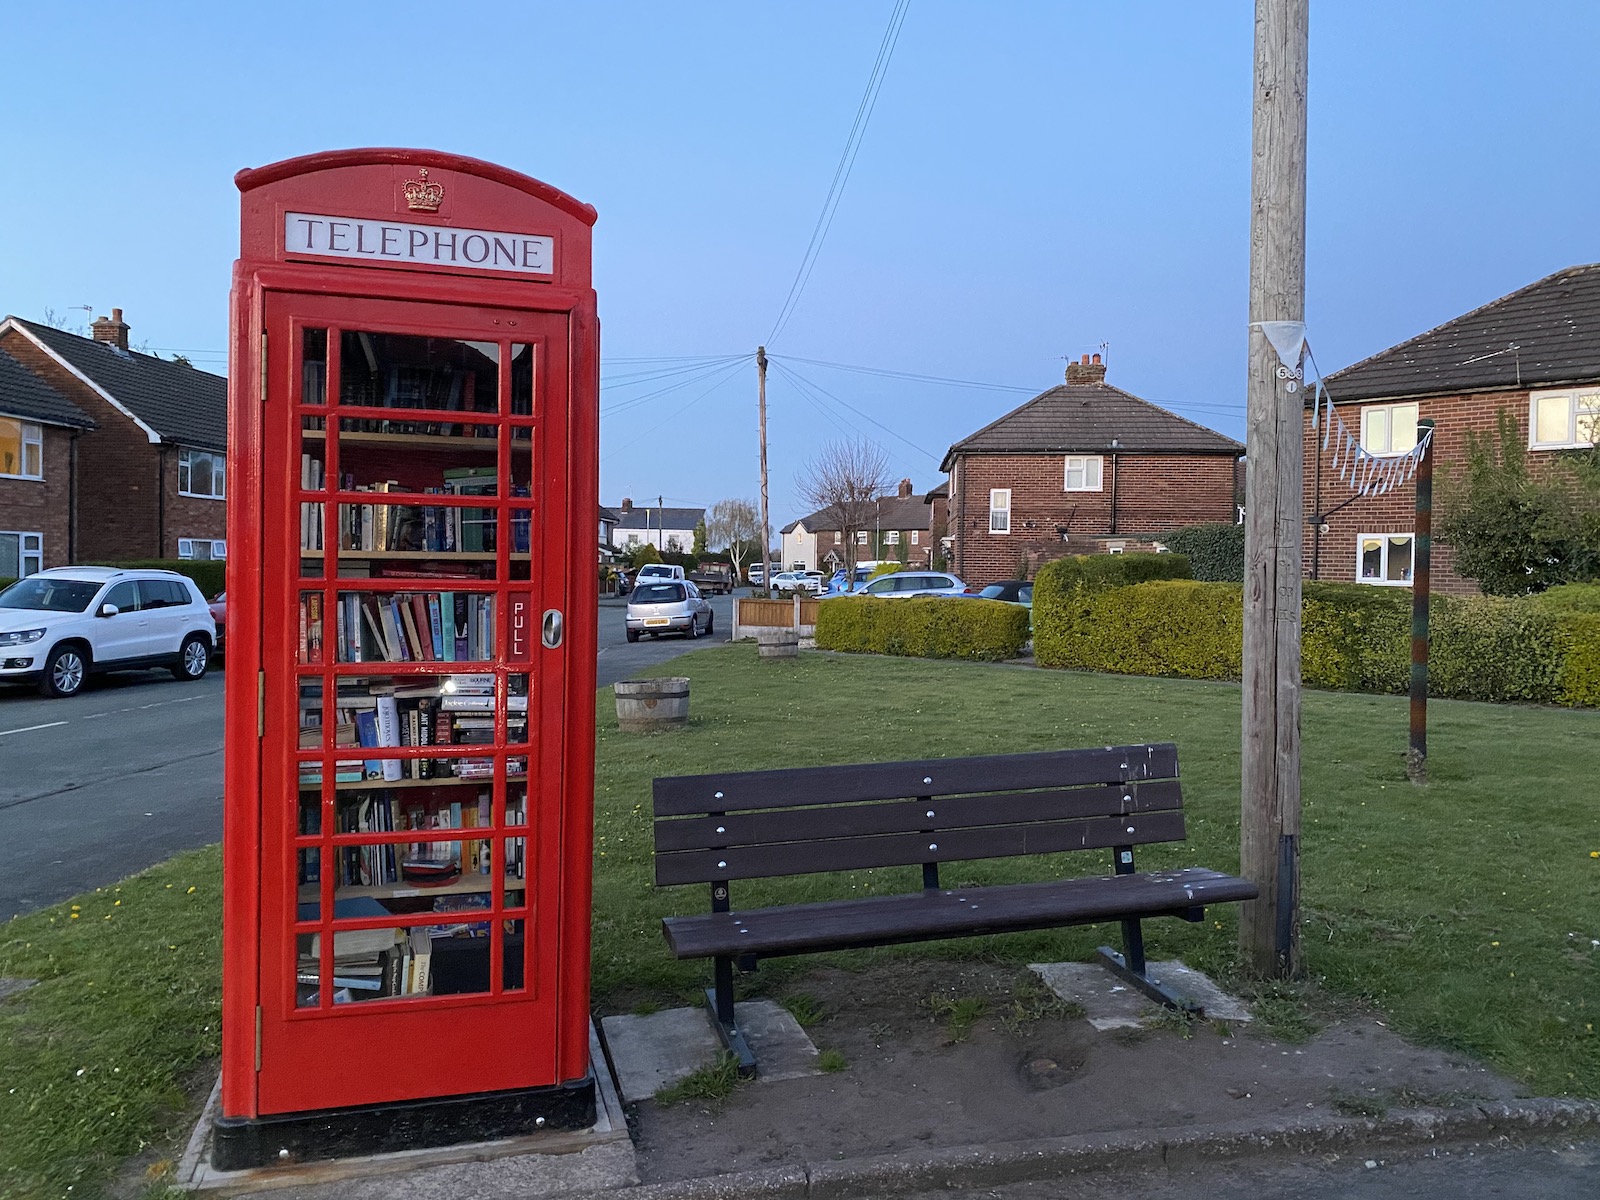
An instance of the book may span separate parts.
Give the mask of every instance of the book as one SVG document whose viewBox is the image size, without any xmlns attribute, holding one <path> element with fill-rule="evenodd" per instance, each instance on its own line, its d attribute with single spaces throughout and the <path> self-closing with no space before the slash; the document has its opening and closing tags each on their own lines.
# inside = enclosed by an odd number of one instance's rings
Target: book
<svg viewBox="0 0 1600 1200">
<path fill-rule="evenodd" d="M 377 699 L 376 716 L 379 747 L 398 747 L 400 743 L 399 715 L 394 695 L 380 695 Z M 398 759 L 387 758 L 382 760 L 381 775 L 385 781 L 397 781 L 403 778 L 402 763 Z"/>
<path fill-rule="evenodd" d="M 359 711 L 356 715 L 356 721 L 359 744 L 365 747 L 375 747 L 379 746 L 376 709 Z M 382 778 L 384 762 L 379 759 L 365 759 L 364 764 L 365 775 L 369 778 Z"/>
<path fill-rule="evenodd" d="M 426 596 L 426 604 L 428 616 L 428 634 L 431 652 L 429 657 L 438 660 L 444 659 L 442 613 L 443 607 L 441 594 L 431 593 Z"/>
</svg>

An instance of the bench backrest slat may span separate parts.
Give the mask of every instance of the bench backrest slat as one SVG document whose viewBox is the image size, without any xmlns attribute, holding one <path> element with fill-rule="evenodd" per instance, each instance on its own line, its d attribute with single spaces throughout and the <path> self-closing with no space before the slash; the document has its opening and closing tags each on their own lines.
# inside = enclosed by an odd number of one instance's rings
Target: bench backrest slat
<svg viewBox="0 0 1600 1200">
<path fill-rule="evenodd" d="M 1182 812 L 1168 810 L 1153 813 L 945 831 L 934 834 L 903 833 L 807 842 L 656 853 L 656 882 L 663 885 L 792 875 L 935 862 L 979 859 L 1110 847 L 1136 842 L 1181 840 L 1184 836 Z"/>
<path fill-rule="evenodd" d="M 656 778 L 653 789 L 655 816 L 665 817 L 855 801 L 882 800 L 1173 778 L 1177 775 L 1177 748 L 1171 743 L 1020 754 Z"/>
<path fill-rule="evenodd" d="M 1181 792 L 1178 780 L 1159 780 L 1122 785 L 939 797 L 931 800 L 892 801 L 877 803 L 821 804 L 812 807 L 751 811 L 663 820 L 656 825 L 657 852 L 755 845 L 906 832 L 941 831 L 1083 817 L 1098 817 L 1181 808 Z"/>
</svg>

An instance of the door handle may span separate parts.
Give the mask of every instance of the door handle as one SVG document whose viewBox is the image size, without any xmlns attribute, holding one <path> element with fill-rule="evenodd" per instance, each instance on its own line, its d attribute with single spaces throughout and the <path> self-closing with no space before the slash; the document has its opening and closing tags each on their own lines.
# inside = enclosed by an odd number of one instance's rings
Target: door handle
<svg viewBox="0 0 1600 1200">
<path fill-rule="evenodd" d="M 541 640 L 545 649 L 557 649 L 563 642 L 563 617 L 561 611 L 557 609 L 547 609 L 543 615 Z"/>
</svg>

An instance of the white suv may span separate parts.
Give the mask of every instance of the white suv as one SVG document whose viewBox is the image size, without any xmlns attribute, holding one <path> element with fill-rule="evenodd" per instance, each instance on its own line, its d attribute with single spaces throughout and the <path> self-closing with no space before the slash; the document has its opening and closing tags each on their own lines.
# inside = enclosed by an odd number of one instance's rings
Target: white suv
<svg viewBox="0 0 1600 1200">
<path fill-rule="evenodd" d="M 86 566 L 49 569 L 24 578 L 0 593 L 0 682 L 37 682 L 43 696 L 71 696 L 81 690 L 89 674 L 113 670 L 168 667 L 177 679 L 200 679 L 207 671 L 217 631 L 205 600 L 192 581 L 176 572 Z"/>
</svg>

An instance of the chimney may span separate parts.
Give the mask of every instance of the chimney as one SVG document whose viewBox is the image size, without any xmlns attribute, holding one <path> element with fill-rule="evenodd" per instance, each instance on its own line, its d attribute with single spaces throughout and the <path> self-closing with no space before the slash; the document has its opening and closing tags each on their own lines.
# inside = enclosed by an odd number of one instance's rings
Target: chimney
<svg viewBox="0 0 1600 1200">
<path fill-rule="evenodd" d="M 620 511 L 625 516 L 631 512 L 633 505 L 631 498 L 624 498 L 621 502 Z"/>
<path fill-rule="evenodd" d="M 912 483 L 909 478 L 903 478 L 898 485 L 897 494 L 897 498 L 904 499 L 911 497 L 913 493 Z"/>
<path fill-rule="evenodd" d="M 1099 353 L 1082 355 L 1079 362 L 1069 362 L 1066 369 L 1065 379 L 1068 384 L 1079 384 L 1102 383 L 1107 372 Z"/>
<path fill-rule="evenodd" d="M 122 309 L 113 307 L 110 319 L 101 317 L 93 321 L 91 329 L 94 341 L 111 345 L 125 352 L 128 348 L 129 327 L 122 319 Z"/>
</svg>

